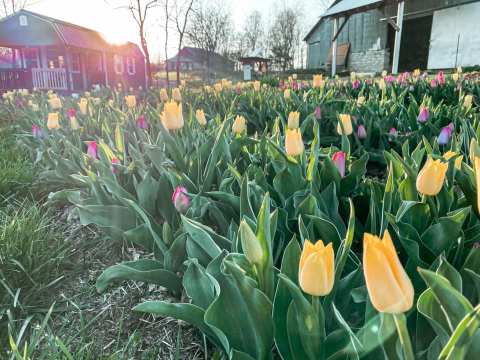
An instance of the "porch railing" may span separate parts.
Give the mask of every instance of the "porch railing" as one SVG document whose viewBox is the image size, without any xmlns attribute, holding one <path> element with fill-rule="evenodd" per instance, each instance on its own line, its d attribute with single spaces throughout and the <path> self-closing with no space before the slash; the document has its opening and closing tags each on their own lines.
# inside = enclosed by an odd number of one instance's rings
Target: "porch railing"
<svg viewBox="0 0 480 360">
<path fill-rule="evenodd" d="M 33 87 L 42 90 L 68 90 L 67 74 L 65 69 L 52 69 L 32 68 Z"/>
<path fill-rule="evenodd" d="M 0 91 L 4 91 L 16 89 L 27 88 L 31 87 L 31 80 L 29 71 L 20 69 L 0 69 Z"/>
</svg>

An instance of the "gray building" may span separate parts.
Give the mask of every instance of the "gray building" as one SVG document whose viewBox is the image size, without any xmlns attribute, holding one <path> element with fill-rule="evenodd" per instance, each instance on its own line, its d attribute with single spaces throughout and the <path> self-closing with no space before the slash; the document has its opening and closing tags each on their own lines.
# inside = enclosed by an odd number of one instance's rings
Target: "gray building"
<svg viewBox="0 0 480 360">
<path fill-rule="evenodd" d="M 472 66 L 480 64 L 480 37 L 478 21 L 480 17 L 480 0 L 337 0 L 322 16 L 304 39 L 308 45 L 307 66 L 312 69 L 331 69 L 364 72 L 380 72 L 384 70 L 401 71 L 418 68 L 425 69 L 443 69 L 461 66 Z M 338 53 L 334 58 L 332 52 Z"/>
</svg>

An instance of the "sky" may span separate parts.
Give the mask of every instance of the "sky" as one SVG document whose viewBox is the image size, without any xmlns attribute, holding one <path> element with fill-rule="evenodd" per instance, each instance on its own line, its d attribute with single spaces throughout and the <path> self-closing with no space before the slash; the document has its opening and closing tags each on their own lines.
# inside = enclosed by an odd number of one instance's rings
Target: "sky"
<svg viewBox="0 0 480 360">
<path fill-rule="evenodd" d="M 110 41 L 117 43 L 128 41 L 139 43 L 137 27 L 127 10 L 115 9 L 116 0 L 38 0 L 26 9 L 96 30 L 100 32 Z M 245 17 L 254 10 L 260 11 L 266 21 L 271 18 L 275 11 L 285 6 L 294 6 L 302 13 L 301 20 L 304 34 L 308 31 L 322 13 L 321 0 L 224 0 L 230 11 L 236 30 L 241 30 L 243 26 Z M 160 59 L 164 57 L 163 45 L 164 39 L 160 12 L 152 14 L 147 40 L 154 59 Z M 175 42 L 172 38 L 172 46 L 169 50 L 169 56 L 175 55 Z"/>
</svg>

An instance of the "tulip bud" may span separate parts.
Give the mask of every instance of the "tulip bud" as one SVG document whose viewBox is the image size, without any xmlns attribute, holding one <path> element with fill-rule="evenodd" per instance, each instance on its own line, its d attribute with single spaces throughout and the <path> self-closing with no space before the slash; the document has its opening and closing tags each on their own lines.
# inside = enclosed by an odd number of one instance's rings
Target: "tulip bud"
<svg viewBox="0 0 480 360">
<path fill-rule="evenodd" d="M 357 132 L 357 136 L 359 139 L 363 139 L 367 138 L 367 132 L 365 126 L 362 124 L 361 123 L 358 127 Z"/>
<path fill-rule="evenodd" d="M 345 152 L 341 151 L 340 151 L 333 154 L 332 159 L 333 162 L 340 174 L 342 178 L 345 176 L 346 164 L 346 156 Z"/>
<path fill-rule="evenodd" d="M 261 264 L 263 260 L 264 256 L 264 252 L 262 247 L 258 239 L 255 234 L 245 220 L 242 220 L 239 229 L 240 238 L 242 246 L 243 252 L 249 261 L 253 264 Z"/>
<path fill-rule="evenodd" d="M 258 81 L 255 81 L 253 84 L 254 90 L 258 92 L 259 90 L 260 92 L 261 85 L 262 84 Z"/>
<path fill-rule="evenodd" d="M 286 99 L 287 100 L 291 98 L 291 96 L 290 89 L 285 89 L 284 92 L 284 99 Z"/>
<path fill-rule="evenodd" d="M 218 83 L 214 84 L 214 89 L 216 93 L 220 93 L 222 90 L 222 85 L 221 83 Z"/>
<path fill-rule="evenodd" d="M 428 107 L 422 106 L 420 108 L 419 114 L 417 118 L 417 121 L 422 123 L 426 122 L 429 118 L 430 115 Z"/>
<path fill-rule="evenodd" d="M 337 133 L 340 135 L 344 134 L 345 135 L 351 135 L 353 132 L 351 117 L 349 114 L 340 114 L 339 117 L 339 121 L 337 125 Z"/>
<path fill-rule="evenodd" d="M 365 98 L 364 96 L 359 96 L 357 99 L 357 105 L 360 106 L 364 104 L 366 99 Z"/>
<path fill-rule="evenodd" d="M 41 138 L 43 134 L 42 133 L 41 129 L 38 125 L 34 124 L 32 124 L 32 135 L 36 138 Z"/>
<path fill-rule="evenodd" d="M 197 109 L 196 112 L 196 118 L 198 122 L 201 126 L 206 126 L 207 122 L 204 112 L 202 109 Z"/>
<path fill-rule="evenodd" d="M 387 229 L 382 238 L 366 233 L 364 235 L 363 267 L 365 280 L 371 302 L 375 309 L 380 312 L 394 314 L 399 314 L 410 310 L 413 305 L 414 295 L 414 288 L 399 259 L 392 240 Z"/>
<path fill-rule="evenodd" d="M 395 130 L 397 129 L 392 127 L 389 131 L 389 135 L 393 137 L 396 137 L 398 134 L 397 130 Z"/>
<path fill-rule="evenodd" d="M 448 163 L 444 163 L 439 160 L 433 160 L 430 156 L 422 169 L 417 176 L 416 185 L 418 192 L 425 195 L 434 196 L 438 194 L 442 188 L 444 183 L 446 173 L 448 169 Z"/>
<path fill-rule="evenodd" d="M 316 120 L 321 120 L 322 116 L 322 112 L 320 106 L 317 106 L 314 111 L 314 115 Z"/>
<path fill-rule="evenodd" d="M 161 121 L 164 127 L 168 130 L 176 130 L 181 129 L 184 125 L 183 113 L 181 104 L 177 104 L 175 101 L 171 101 L 164 104 L 164 111 L 160 114 Z"/>
<path fill-rule="evenodd" d="M 94 159 L 98 159 L 98 156 L 97 145 L 96 141 L 91 141 L 87 142 L 87 155 Z"/>
<path fill-rule="evenodd" d="M 459 78 L 459 74 L 457 73 L 453 73 L 451 76 L 453 81 L 456 82 L 458 82 Z"/>
<path fill-rule="evenodd" d="M 352 88 L 354 89 L 358 89 L 360 86 L 360 81 L 357 79 L 353 81 L 352 84 Z"/>
<path fill-rule="evenodd" d="M 49 105 L 52 110 L 57 110 L 62 108 L 62 104 L 61 99 L 56 96 L 52 96 L 48 101 Z"/>
<path fill-rule="evenodd" d="M 148 129 L 149 125 L 147 121 L 146 120 L 144 115 L 140 115 L 142 116 L 139 116 L 136 123 L 138 128 L 145 130 Z"/>
<path fill-rule="evenodd" d="M 190 206 L 190 198 L 188 197 L 186 188 L 182 186 L 177 186 L 172 196 L 172 201 L 174 205 L 174 206 L 179 213 L 186 213 Z"/>
<path fill-rule="evenodd" d="M 443 156 L 443 158 L 447 161 L 454 157 L 458 155 L 456 152 L 451 151 L 447 151 Z M 458 156 L 455 160 L 454 165 L 457 170 L 461 169 L 462 159 L 463 161 L 463 154 L 462 156 Z"/>
<path fill-rule="evenodd" d="M 473 96 L 471 95 L 466 95 L 464 99 L 464 104 L 463 104 L 465 108 L 470 109 L 472 107 L 473 101 Z"/>
<path fill-rule="evenodd" d="M 312 87 L 315 88 L 322 88 L 324 85 L 323 76 L 321 75 L 314 75 L 313 78 Z"/>
<path fill-rule="evenodd" d="M 80 129 L 80 126 L 75 116 L 71 116 L 73 117 L 70 117 L 70 126 L 72 130 L 76 130 Z"/>
<path fill-rule="evenodd" d="M 59 114 L 55 112 L 56 113 L 49 113 L 48 115 L 47 124 L 47 128 L 50 130 L 55 130 L 60 129 L 59 118 Z"/>
<path fill-rule="evenodd" d="M 444 145 L 448 144 L 452 135 L 452 131 L 450 127 L 448 126 L 442 128 L 438 137 L 437 140 L 439 144 L 440 145 Z"/>
<path fill-rule="evenodd" d="M 287 129 L 286 131 L 285 142 L 285 148 L 287 155 L 292 156 L 296 156 L 302 154 L 304 150 L 304 146 L 300 129 L 296 128 L 298 129 Z"/>
<path fill-rule="evenodd" d="M 299 284 L 302 290 L 306 293 L 313 296 L 326 296 L 332 291 L 335 277 L 334 260 L 334 252 L 332 243 L 330 242 L 326 247 L 321 239 L 314 245 L 309 240 L 305 240 L 304 247 L 302 251 L 299 264 Z"/>
<path fill-rule="evenodd" d="M 289 113 L 288 122 L 288 128 L 291 129 L 296 129 L 299 127 L 299 123 L 300 113 L 298 112 L 291 112 Z"/>
<path fill-rule="evenodd" d="M 246 129 L 246 119 L 242 116 L 240 116 L 238 115 L 235 120 L 232 126 L 232 130 L 235 134 L 239 134 L 243 133 Z"/>
<path fill-rule="evenodd" d="M 111 161 L 111 169 L 113 174 L 117 174 L 118 172 L 118 168 L 117 170 L 116 165 L 120 164 L 120 162 L 118 158 L 114 157 L 113 157 Z"/>
<path fill-rule="evenodd" d="M 76 116 L 76 110 L 73 108 L 69 108 L 67 111 L 67 115 L 70 119 L 71 118 Z"/>
<path fill-rule="evenodd" d="M 172 91 L 172 96 L 173 100 L 177 101 L 178 102 L 182 102 L 182 96 L 179 88 L 174 88 Z"/>
<path fill-rule="evenodd" d="M 125 101 L 129 109 L 135 108 L 137 103 L 136 104 L 136 99 L 135 95 L 127 95 L 129 96 L 125 96 Z"/>
<path fill-rule="evenodd" d="M 169 101 L 169 97 L 166 89 L 162 88 L 161 90 L 160 88 L 160 94 L 159 92 L 160 100 L 165 103 Z"/>
</svg>

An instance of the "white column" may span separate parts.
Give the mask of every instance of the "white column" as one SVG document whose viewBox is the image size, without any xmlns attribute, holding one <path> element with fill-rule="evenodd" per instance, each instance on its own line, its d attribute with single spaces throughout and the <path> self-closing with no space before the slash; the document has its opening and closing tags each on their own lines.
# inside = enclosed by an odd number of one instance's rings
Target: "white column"
<svg viewBox="0 0 480 360">
<path fill-rule="evenodd" d="M 337 58 L 337 41 L 338 35 L 337 37 L 338 27 L 338 18 L 334 18 L 333 29 L 333 34 L 334 38 L 332 44 L 332 78 L 334 78 L 336 74 Z"/>
<path fill-rule="evenodd" d="M 401 1 L 398 5 L 397 18 L 397 23 L 398 31 L 396 31 L 393 57 L 392 70 L 392 74 L 398 74 L 399 59 L 400 53 L 401 41 L 403 24 L 404 10 L 404 6 L 405 2 Z"/>
<path fill-rule="evenodd" d="M 109 83 L 108 74 L 107 57 L 105 50 L 102 54 L 103 70 L 104 70 L 105 78 L 105 87 L 108 87 Z"/>
</svg>

